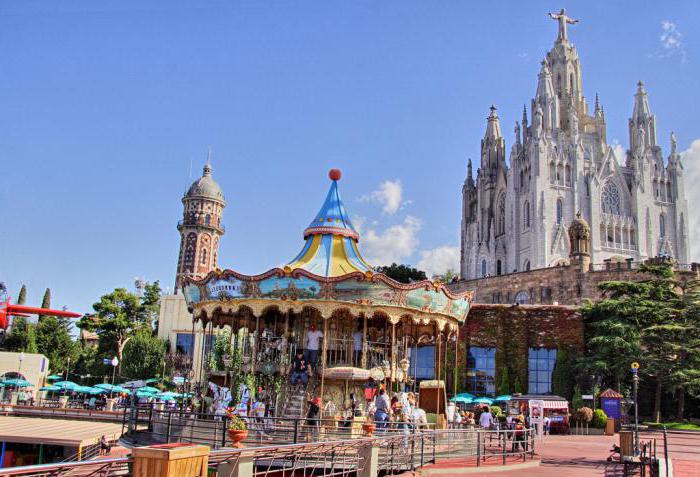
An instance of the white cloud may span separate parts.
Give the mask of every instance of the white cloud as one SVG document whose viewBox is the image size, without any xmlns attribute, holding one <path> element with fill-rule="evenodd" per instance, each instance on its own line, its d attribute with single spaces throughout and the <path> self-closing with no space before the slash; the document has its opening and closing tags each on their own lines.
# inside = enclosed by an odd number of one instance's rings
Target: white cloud
<svg viewBox="0 0 700 477">
<path fill-rule="evenodd" d="M 365 202 L 371 202 L 376 203 L 382 206 L 382 211 L 387 214 L 392 215 L 394 214 L 404 206 L 410 204 L 410 201 L 402 201 L 402 196 L 403 194 L 401 180 L 396 180 L 394 181 L 388 180 L 380 184 L 378 189 L 368 194 L 361 196 L 359 200 Z"/>
<path fill-rule="evenodd" d="M 614 154 L 619 165 L 624 165 L 626 161 L 626 152 L 625 148 L 621 145 L 617 139 L 613 139 L 611 146 Z"/>
<path fill-rule="evenodd" d="M 665 57 L 679 56 L 682 62 L 686 62 L 686 53 L 682 39 L 683 35 L 678 29 L 676 24 L 668 20 L 663 20 L 661 24 L 662 31 L 659 37 L 661 48 L 661 52 L 656 56 Z"/>
<path fill-rule="evenodd" d="M 420 252 L 421 257 L 417 265 L 417 268 L 426 272 L 429 277 L 436 275 L 442 275 L 448 270 L 458 272 L 460 263 L 460 248 L 457 246 L 441 246 L 433 249 L 425 250 Z"/>
<path fill-rule="evenodd" d="M 689 148 L 681 153 L 681 159 L 684 167 L 685 175 L 684 179 L 686 200 L 692 211 L 694 206 L 700 203 L 700 187 L 695 186 L 700 182 L 700 139 L 696 139 L 691 144 Z M 689 258 L 694 262 L 700 262 L 700 246 L 697 242 L 700 237 L 700 214 L 690 212 L 688 215 L 688 226 L 690 250 L 691 253 Z"/>
<path fill-rule="evenodd" d="M 417 235 L 420 230 L 422 225 L 420 220 L 412 216 L 407 216 L 401 224 L 393 225 L 382 231 L 378 231 L 372 228 L 369 228 L 361 234 L 360 244 L 370 264 L 376 266 L 389 265 L 392 263 L 400 263 L 414 253 L 419 243 Z"/>
</svg>

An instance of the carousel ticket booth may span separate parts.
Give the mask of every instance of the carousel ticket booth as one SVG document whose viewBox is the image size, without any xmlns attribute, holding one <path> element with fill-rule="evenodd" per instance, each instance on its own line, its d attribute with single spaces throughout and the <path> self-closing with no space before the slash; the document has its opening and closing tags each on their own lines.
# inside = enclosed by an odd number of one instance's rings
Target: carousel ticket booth
<svg viewBox="0 0 700 477">
<path fill-rule="evenodd" d="M 275 268 L 259 275 L 247 276 L 230 270 L 214 271 L 201 280 L 185 280 L 184 294 L 196 324 L 211 333 L 222 327 L 231 328 L 232 343 L 242 355 L 242 372 L 284 376 L 298 350 L 303 350 L 311 364 L 311 375 L 306 394 L 321 397 L 326 418 L 342 414 L 352 394 L 362 404 L 382 386 L 390 394 L 402 391 L 419 391 L 415 381 L 417 363 L 412 361 L 421 347 L 431 347 L 434 353 L 435 376 L 424 395 L 430 395 L 430 411 L 445 414 L 444 389 L 439 378 L 446 375 L 444 359 L 448 346 L 457 347 L 456 335 L 470 308 L 472 292 L 454 293 L 441 283 L 427 280 L 408 284 L 401 283 L 373 270 L 362 257 L 358 244 L 360 237 L 350 221 L 338 191 L 339 170 L 332 170 L 330 190 L 319 212 L 304 232 L 304 244 L 300 253 L 283 268 Z"/>
</svg>

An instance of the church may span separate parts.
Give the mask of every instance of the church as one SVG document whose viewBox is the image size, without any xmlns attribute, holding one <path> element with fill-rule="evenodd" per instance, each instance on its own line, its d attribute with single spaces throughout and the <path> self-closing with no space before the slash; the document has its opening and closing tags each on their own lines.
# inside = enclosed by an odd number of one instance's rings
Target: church
<svg viewBox="0 0 700 477">
<path fill-rule="evenodd" d="M 576 48 L 568 39 L 568 26 L 578 22 L 562 11 L 549 16 L 558 22 L 558 34 L 553 46 L 542 61 L 535 94 L 528 109 L 524 108 L 521 122 L 516 122 L 514 141 L 506 164 L 506 147 L 496 108 L 491 106 L 481 147 L 480 163 L 474 179 L 471 160 L 462 190 L 461 251 L 461 277 L 466 280 L 568 264 L 571 246 L 568 229 L 579 212 L 591 228 L 590 259 L 593 264 L 630 260 L 637 262 L 656 257 L 669 257 L 684 265 L 689 260 L 687 210 L 683 181 L 683 168 L 673 132 L 670 138 L 670 151 L 665 159 L 657 139 L 656 119 L 650 107 L 647 91 L 642 81 L 638 82 L 629 124 L 629 148 L 623 161 L 619 161 L 607 141 L 605 112 L 596 94 L 592 115 L 583 93 L 582 69 Z"/>
</svg>

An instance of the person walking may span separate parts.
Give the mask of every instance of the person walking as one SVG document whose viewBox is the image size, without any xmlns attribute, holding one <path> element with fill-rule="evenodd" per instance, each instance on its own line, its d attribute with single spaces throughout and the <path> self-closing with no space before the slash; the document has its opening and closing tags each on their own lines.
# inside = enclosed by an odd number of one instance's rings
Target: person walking
<svg viewBox="0 0 700 477">
<path fill-rule="evenodd" d="M 301 383 L 305 388 L 309 379 L 310 367 L 301 350 L 297 350 L 296 355 L 289 370 L 290 378 L 290 383 L 293 387 Z"/>
</svg>

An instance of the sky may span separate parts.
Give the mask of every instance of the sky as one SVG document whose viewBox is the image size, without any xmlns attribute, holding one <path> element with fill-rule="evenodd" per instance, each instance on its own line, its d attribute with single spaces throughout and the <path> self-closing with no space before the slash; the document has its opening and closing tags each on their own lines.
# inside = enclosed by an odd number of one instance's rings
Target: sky
<svg viewBox="0 0 700 477">
<path fill-rule="evenodd" d="M 211 145 L 213 174 L 227 196 L 218 263 L 223 267 L 254 275 L 289 261 L 302 246 L 302 232 L 319 209 L 329 186 L 327 171 L 334 166 L 344 171 L 339 190 L 362 235 L 360 246 L 371 263 L 407 262 L 433 273 L 459 267 L 461 192 L 468 157 L 477 161 L 490 104 L 496 104 L 509 151 L 513 140 L 513 125 L 535 93 L 539 63 L 556 38 L 557 26 L 546 14 L 564 7 L 579 23 L 568 28 L 582 62 L 584 94 L 591 105 L 597 91 L 606 112 L 609 139 L 627 147 L 627 124 L 638 79 L 644 79 L 665 155 L 672 129 L 684 154 L 687 196 L 691 209 L 700 197 L 700 117 L 700 45 L 697 2 L 524 2 L 412 1 L 292 1 L 4 0 L 0 3 L 0 146 L 1 180 L 0 277 L 15 297 L 22 283 L 28 286 L 28 304 L 39 304 L 45 288 L 52 288 L 53 305 L 87 313 L 98 297 L 119 286 L 132 289 L 135 276 L 173 288 L 179 241 L 176 225 L 182 214 L 181 195 L 200 174 Z M 694 216 L 691 239 L 699 237 L 700 225 Z M 693 259 L 700 261 L 700 246 L 693 246 Z"/>
</svg>

